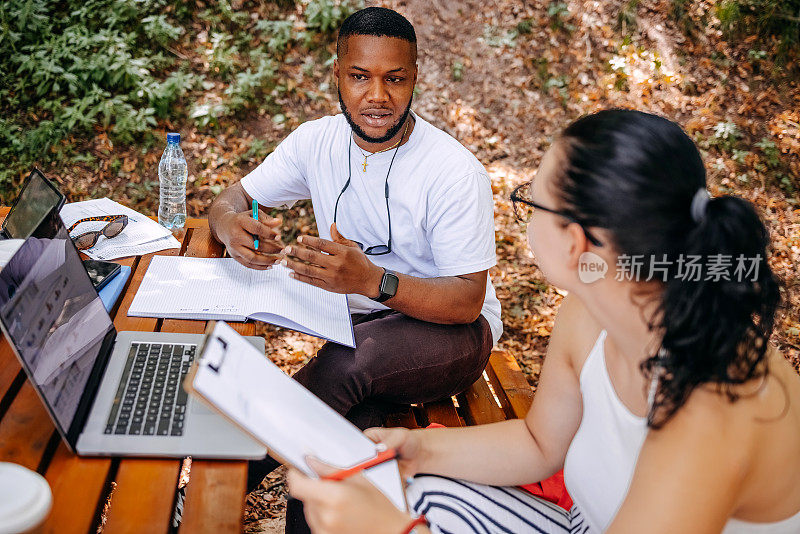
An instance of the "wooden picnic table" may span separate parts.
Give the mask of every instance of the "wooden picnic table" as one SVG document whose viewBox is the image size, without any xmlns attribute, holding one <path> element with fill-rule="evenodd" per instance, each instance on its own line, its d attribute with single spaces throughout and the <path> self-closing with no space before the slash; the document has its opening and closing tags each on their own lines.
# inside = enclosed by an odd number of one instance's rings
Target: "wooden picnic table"
<svg viewBox="0 0 800 534">
<path fill-rule="evenodd" d="M 97 458 L 79 457 L 68 451 L 7 341 L 4 337 L 0 342 L 0 461 L 14 462 L 41 473 L 47 480 L 53 493 L 53 507 L 44 526 L 44 532 L 95 534 L 105 512 L 106 521 L 102 531 L 108 533 L 164 533 L 169 532 L 182 462 L 178 459 L 123 458 Z M 436 422 L 450 427 L 485 423 L 524 416 L 531 402 L 532 391 L 513 357 L 506 352 L 494 351 L 483 377 L 458 397 L 416 406 L 389 416 L 387 425 L 414 428 Z M 242 531 L 247 469 L 245 461 L 193 460 L 179 533 L 230 533 Z M 117 331 L 125 330 L 203 333 L 206 321 L 128 317 L 127 312 L 153 255 L 179 255 L 193 257 L 222 257 L 225 249 L 211 237 L 206 219 L 188 219 L 185 228 L 175 234 L 182 248 L 116 260 L 120 264 L 130 266 L 132 273 L 120 300 L 111 313 Z M 249 323 L 230 323 L 242 335 L 255 335 L 255 324 Z M 7 215 L 8 208 L 0 208 L 0 221 Z"/>
<path fill-rule="evenodd" d="M 53 493 L 53 507 L 44 526 L 44 532 L 72 533 L 92 533 L 96 531 L 109 498 L 104 529 L 108 533 L 165 533 L 169 530 L 182 461 L 177 459 L 105 458 L 81 458 L 68 451 L 7 341 L 4 337 L 0 343 L 0 461 L 10 461 L 39 472 L 47 479 Z M 179 532 L 210 533 L 241 532 L 246 482 L 246 461 L 194 460 L 191 465 L 190 481 L 186 488 L 183 519 Z M 132 273 L 122 297 L 111 313 L 117 331 L 126 330 L 203 333 L 206 321 L 159 319 L 128 317 L 127 311 L 153 255 L 124 258 L 116 262 L 131 267 Z M 182 244 L 181 248 L 154 253 L 160 255 L 179 255 L 199 257 L 221 257 L 225 249 L 211 237 L 206 219 L 190 219 L 176 236 Z M 255 335 L 254 323 L 231 323 L 242 335 Z M 8 208 L 0 208 L 0 219 L 5 218 Z"/>
</svg>

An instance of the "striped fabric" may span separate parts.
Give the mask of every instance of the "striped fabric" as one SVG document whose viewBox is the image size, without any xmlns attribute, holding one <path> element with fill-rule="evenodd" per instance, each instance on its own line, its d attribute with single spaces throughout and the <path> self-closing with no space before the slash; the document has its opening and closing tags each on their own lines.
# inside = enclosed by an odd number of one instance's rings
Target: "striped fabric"
<svg viewBox="0 0 800 534">
<path fill-rule="evenodd" d="M 170 532 L 177 532 L 178 527 L 180 527 L 182 521 L 182 517 L 184 508 L 185 499 L 186 495 L 185 486 L 178 488 L 176 495 L 176 499 L 171 525 Z"/>
<path fill-rule="evenodd" d="M 568 512 L 549 502 L 516 487 L 499 487 L 476 484 L 434 475 L 417 475 L 409 486 L 406 493 L 409 505 L 416 514 L 425 514 L 434 534 L 517 534 L 526 533 L 549 534 L 593 534 L 591 529 L 575 506 Z"/>
</svg>

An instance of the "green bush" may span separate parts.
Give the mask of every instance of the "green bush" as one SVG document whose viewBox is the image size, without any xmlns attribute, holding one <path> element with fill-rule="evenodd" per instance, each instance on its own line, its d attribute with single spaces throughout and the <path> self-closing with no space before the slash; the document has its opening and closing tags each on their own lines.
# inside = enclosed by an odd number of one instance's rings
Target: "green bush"
<svg viewBox="0 0 800 534">
<path fill-rule="evenodd" d="M 364 3 L 360 0 L 274 0 L 270 5 L 244 2 L 242 8 L 234 9 L 230 0 L 207 1 L 208 9 L 199 10 L 195 3 L 176 0 L 1 0 L 0 5 L 0 204 L 12 201 L 19 181 L 33 164 L 47 165 L 55 162 L 97 164 L 81 147 L 99 131 L 105 132 L 117 147 L 153 142 L 153 130 L 162 121 L 180 122 L 192 119 L 199 127 L 217 127 L 223 119 L 238 116 L 257 105 L 262 109 L 272 106 L 274 92 L 286 89 L 275 82 L 280 64 L 293 45 L 327 46 L 343 19 Z M 261 20 L 253 14 L 266 12 L 276 19 L 296 9 L 296 5 L 302 5 L 306 30 L 296 33 L 292 20 Z M 253 46 L 257 36 L 261 45 Z"/>
<path fill-rule="evenodd" d="M 800 0 L 724 0 L 716 4 L 716 15 L 720 22 L 723 33 L 729 41 L 743 36 L 756 35 L 761 43 L 775 46 L 775 55 L 780 59 L 786 59 L 788 53 L 800 51 Z M 691 0 L 672 0 L 672 15 L 690 33 L 694 28 L 706 26 L 707 20 L 692 21 L 688 9 Z"/>
<path fill-rule="evenodd" d="M 0 111 L 3 117 L 0 127 L 0 191 L 8 191 L 18 175 L 35 161 L 48 161 L 53 147 L 70 135 L 91 135 L 95 125 L 102 125 L 116 141 L 130 142 L 156 125 L 156 119 L 167 117 L 170 105 L 184 94 L 192 84 L 191 76 L 184 72 L 175 72 L 162 77 L 155 74 L 174 65 L 174 59 L 163 47 L 175 42 L 183 32 L 181 24 L 166 13 L 169 6 L 165 0 L 90 0 L 57 2 L 42 0 L 5 0 L 0 7 L 0 82 Z"/>
<path fill-rule="evenodd" d="M 783 53 L 800 45 L 800 0 L 725 0 L 717 7 L 717 15 L 721 22 L 723 31 L 730 37 L 735 37 L 742 34 L 756 34 L 764 40 L 776 39 L 779 47 L 779 53 Z"/>
<path fill-rule="evenodd" d="M 357 9 L 356 2 L 323 0 L 309 0 L 305 9 L 305 19 L 308 30 L 325 34 L 333 33 L 347 17 Z M 359 1 L 358 5 L 360 8 L 361 4 Z"/>
</svg>

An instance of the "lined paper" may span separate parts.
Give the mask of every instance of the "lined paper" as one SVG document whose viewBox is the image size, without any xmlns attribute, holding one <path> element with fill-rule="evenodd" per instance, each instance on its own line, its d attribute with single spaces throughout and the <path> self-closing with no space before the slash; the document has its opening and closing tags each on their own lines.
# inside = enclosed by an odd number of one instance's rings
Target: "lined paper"
<svg viewBox="0 0 800 534">
<path fill-rule="evenodd" d="M 193 392 L 208 402 L 283 459 L 310 476 L 316 476 L 306 463 L 306 457 L 312 455 L 333 466 L 348 467 L 375 456 L 377 452 L 376 445 L 354 426 L 297 382 L 289 377 L 225 323 L 217 323 L 204 346 L 192 384 Z M 392 460 L 365 471 L 364 475 L 400 509 L 406 511 L 406 504 L 397 461 Z"/>
<path fill-rule="evenodd" d="M 333 293 L 290 278 L 288 269 L 279 265 L 265 271 L 249 269 L 231 258 L 199 258 L 164 256 L 154 256 L 130 307 L 128 315 L 146 317 L 241 321 L 248 317 L 296 330 L 352 347 L 355 343 L 346 295 Z"/>
</svg>

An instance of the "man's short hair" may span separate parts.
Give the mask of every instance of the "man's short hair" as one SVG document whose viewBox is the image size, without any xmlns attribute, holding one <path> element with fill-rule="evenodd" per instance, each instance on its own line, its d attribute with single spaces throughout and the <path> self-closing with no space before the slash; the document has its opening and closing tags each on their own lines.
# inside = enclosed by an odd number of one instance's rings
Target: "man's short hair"
<svg viewBox="0 0 800 534">
<path fill-rule="evenodd" d="M 415 58 L 416 56 L 416 34 L 413 26 L 404 16 L 393 10 L 382 7 L 370 7 L 358 11 L 347 17 L 340 27 L 337 42 L 337 57 L 342 57 L 346 50 L 346 40 L 353 35 L 365 35 L 383 37 L 395 37 L 412 43 Z"/>
</svg>

